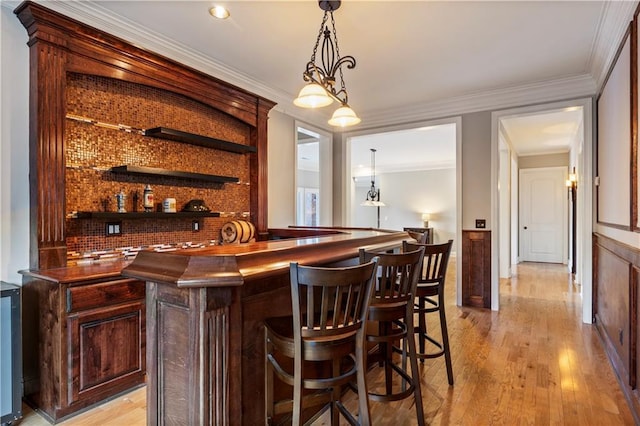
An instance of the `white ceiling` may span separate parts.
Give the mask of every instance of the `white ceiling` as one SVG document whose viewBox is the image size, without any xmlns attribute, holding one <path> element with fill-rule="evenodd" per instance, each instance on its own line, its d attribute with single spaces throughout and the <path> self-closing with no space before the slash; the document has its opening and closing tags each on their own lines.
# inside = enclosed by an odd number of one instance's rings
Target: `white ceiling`
<svg viewBox="0 0 640 426">
<path fill-rule="evenodd" d="M 560 153 L 568 152 L 571 147 L 576 147 L 580 139 L 579 131 L 583 122 L 583 109 L 579 107 L 572 107 L 560 110 L 551 110 L 546 112 L 501 118 L 505 135 L 512 145 L 519 156 Z"/>
<path fill-rule="evenodd" d="M 357 68 L 344 71 L 350 104 L 363 119 L 359 129 L 416 121 L 474 111 L 494 109 L 594 95 L 613 57 L 611 46 L 617 45 L 636 6 L 637 1 L 375 1 L 346 0 L 335 14 L 340 54 L 355 56 Z M 301 110 L 291 103 L 303 84 L 302 73 L 311 53 L 323 15 L 315 0 L 291 1 L 219 1 L 230 9 L 231 18 L 223 21 L 213 19 L 207 12 L 213 1 L 38 1 L 46 6 L 151 50 L 278 102 L 276 109 L 309 123 L 329 129 L 326 122 L 332 111 Z M 508 126 L 515 133 L 516 122 Z"/>
</svg>

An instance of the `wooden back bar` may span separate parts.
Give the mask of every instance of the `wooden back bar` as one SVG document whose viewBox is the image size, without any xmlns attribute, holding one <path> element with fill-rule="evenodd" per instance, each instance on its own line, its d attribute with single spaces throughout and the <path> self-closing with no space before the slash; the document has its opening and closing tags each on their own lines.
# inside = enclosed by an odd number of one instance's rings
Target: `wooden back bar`
<svg viewBox="0 0 640 426">
<path fill-rule="evenodd" d="M 264 341 L 263 320 L 268 317 L 291 315 L 291 300 L 289 282 L 289 262 L 318 266 L 356 264 L 359 248 L 378 251 L 399 248 L 408 237 L 406 232 L 340 229 L 334 233 L 320 232 L 320 236 L 185 250 L 179 253 L 142 252 L 121 274 L 146 281 L 147 327 L 147 412 L 149 425 L 172 423 L 221 425 L 236 424 L 264 424 L 265 412 L 264 389 Z"/>
<path fill-rule="evenodd" d="M 65 221 L 66 183 L 65 179 L 66 161 L 65 125 L 67 90 L 67 73 L 73 73 L 110 78 L 151 87 L 187 97 L 239 120 L 249 127 L 250 145 L 258 150 L 250 157 L 250 205 L 251 219 L 260 234 L 265 233 L 267 226 L 267 129 L 268 113 L 276 103 L 160 55 L 137 47 L 124 40 L 65 16 L 36 3 L 25 1 L 14 12 L 29 34 L 30 64 L 30 134 L 29 138 L 30 172 L 30 269 L 58 268 L 65 266 L 67 253 Z"/>
</svg>

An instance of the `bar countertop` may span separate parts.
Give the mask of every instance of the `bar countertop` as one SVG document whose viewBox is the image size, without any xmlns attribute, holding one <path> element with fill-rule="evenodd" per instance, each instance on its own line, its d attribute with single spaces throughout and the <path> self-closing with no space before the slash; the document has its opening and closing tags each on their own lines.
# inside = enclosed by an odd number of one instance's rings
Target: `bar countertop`
<svg viewBox="0 0 640 426">
<path fill-rule="evenodd" d="M 132 263 L 122 270 L 122 276 L 149 281 L 168 283 L 181 287 L 226 287 L 241 286 L 248 279 L 258 279 L 281 274 L 289 268 L 290 262 L 297 262 L 304 265 L 316 265 L 333 263 L 357 257 L 359 247 L 371 250 L 383 250 L 401 246 L 401 241 L 409 238 L 407 232 L 364 229 L 338 228 L 332 231 L 325 228 L 316 230 L 319 235 L 309 236 L 315 229 L 299 230 L 305 237 L 262 241 L 245 244 L 235 244 L 200 248 L 161 253 L 141 251 Z"/>
<path fill-rule="evenodd" d="M 85 265 L 77 265 L 58 268 L 39 270 L 26 270 L 18 271 L 23 275 L 29 277 L 51 282 L 58 284 L 66 284 L 73 285 L 82 282 L 107 279 L 120 276 L 122 269 L 131 263 L 131 260 L 108 260 L 110 261 L 97 262 Z"/>
</svg>

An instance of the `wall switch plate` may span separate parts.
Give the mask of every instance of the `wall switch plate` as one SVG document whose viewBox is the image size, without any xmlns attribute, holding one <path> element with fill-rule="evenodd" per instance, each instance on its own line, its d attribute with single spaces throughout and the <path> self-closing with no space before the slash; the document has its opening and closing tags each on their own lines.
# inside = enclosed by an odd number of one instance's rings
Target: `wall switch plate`
<svg viewBox="0 0 640 426">
<path fill-rule="evenodd" d="M 192 231 L 197 232 L 199 232 L 201 227 L 200 222 L 198 220 L 194 220 L 193 222 L 192 220 Z"/>
<path fill-rule="evenodd" d="M 105 228 L 106 236 L 110 236 L 121 235 L 122 233 L 122 223 L 120 222 L 107 222 Z"/>
<path fill-rule="evenodd" d="M 487 228 L 486 227 L 486 220 L 484 219 L 476 219 L 475 222 L 475 227 L 481 229 Z"/>
</svg>

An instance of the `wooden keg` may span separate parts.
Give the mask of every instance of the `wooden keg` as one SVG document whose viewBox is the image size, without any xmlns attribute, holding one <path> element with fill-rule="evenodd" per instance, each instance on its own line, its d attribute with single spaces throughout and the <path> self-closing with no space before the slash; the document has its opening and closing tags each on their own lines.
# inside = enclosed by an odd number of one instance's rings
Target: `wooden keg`
<svg viewBox="0 0 640 426">
<path fill-rule="evenodd" d="M 251 222 L 244 220 L 234 220 L 223 224 L 221 231 L 221 238 L 224 243 L 246 243 L 252 241 L 255 236 L 255 226 Z"/>
</svg>

